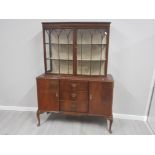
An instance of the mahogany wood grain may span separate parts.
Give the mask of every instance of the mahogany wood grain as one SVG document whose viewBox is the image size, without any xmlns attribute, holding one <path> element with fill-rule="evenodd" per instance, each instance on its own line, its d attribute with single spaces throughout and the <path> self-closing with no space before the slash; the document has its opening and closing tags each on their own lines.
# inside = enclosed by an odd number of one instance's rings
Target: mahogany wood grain
<svg viewBox="0 0 155 155">
<path fill-rule="evenodd" d="M 64 100 L 60 100 L 60 111 L 69 112 L 77 112 L 84 113 L 88 112 L 88 101 L 78 101 Z"/>
<path fill-rule="evenodd" d="M 89 106 L 89 113 L 92 114 L 108 115 L 112 116 L 112 106 L 113 90 L 113 83 L 100 82 L 96 82 L 96 81 L 94 82 L 90 82 L 89 85 L 89 94 L 90 98 L 89 103 L 90 101 Z"/>
<path fill-rule="evenodd" d="M 90 28 L 94 29 L 109 28 L 111 23 L 109 22 L 48 22 L 50 23 L 45 22 L 47 23 L 42 23 L 44 29 L 56 28 L 59 29 L 61 28 L 66 29 L 82 29 L 80 28 L 85 29 L 90 29 Z"/>
<path fill-rule="evenodd" d="M 75 90 L 80 91 L 88 91 L 88 81 L 85 81 L 73 80 L 73 77 L 72 79 L 64 80 L 60 80 L 60 89 L 63 91 L 77 91 Z"/>
<path fill-rule="evenodd" d="M 40 119 L 39 115 L 44 112 L 57 112 L 65 114 L 74 115 L 80 115 L 97 116 L 104 117 L 108 120 L 109 124 L 108 129 L 109 133 L 111 133 L 111 128 L 113 120 L 112 110 L 113 94 L 114 81 L 112 76 L 107 74 L 108 56 L 109 44 L 110 22 L 57 22 L 53 23 L 42 23 L 43 31 L 43 40 L 44 52 L 45 74 L 40 75 L 36 78 L 37 82 L 38 107 L 37 116 L 39 126 L 40 124 Z M 77 29 L 105 29 L 108 35 L 107 36 L 106 52 L 105 57 L 106 57 L 105 68 L 105 75 L 96 75 L 92 76 L 88 75 L 77 75 Z M 73 29 L 73 50 L 72 48 L 73 55 L 73 75 L 57 74 L 52 74 L 47 72 L 46 56 L 45 35 L 45 31 L 53 29 Z"/>
<path fill-rule="evenodd" d="M 88 103 L 88 92 L 76 91 L 60 91 L 60 100 L 68 100 L 77 101 L 81 102 L 84 101 Z"/>
<path fill-rule="evenodd" d="M 38 106 L 39 110 L 55 111 L 59 111 L 59 80 L 55 79 L 56 80 L 43 79 L 39 79 L 37 80 L 37 84 L 38 100 Z"/>
</svg>

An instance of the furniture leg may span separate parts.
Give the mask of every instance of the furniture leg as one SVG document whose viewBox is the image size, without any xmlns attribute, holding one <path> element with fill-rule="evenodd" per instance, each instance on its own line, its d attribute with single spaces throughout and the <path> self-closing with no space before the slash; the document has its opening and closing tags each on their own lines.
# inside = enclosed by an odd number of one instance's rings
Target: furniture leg
<svg viewBox="0 0 155 155">
<path fill-rule="evenodd" d="M 112 128 L 113 119 L 107 119 L 107 129 L 110 134 L 112 133 L 111 126 Z"/>
<path fill-rule="evenodd" d="M 37 110 L 37 122 L 38 120 L 37 126 L 40 126 L 40 112 L 41 111 Z"/>
</svg>

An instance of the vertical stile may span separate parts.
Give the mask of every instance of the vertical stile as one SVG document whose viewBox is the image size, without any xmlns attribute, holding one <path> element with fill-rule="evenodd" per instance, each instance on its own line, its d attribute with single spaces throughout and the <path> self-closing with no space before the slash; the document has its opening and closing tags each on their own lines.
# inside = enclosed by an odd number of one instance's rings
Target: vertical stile
<svg viewBox="0 0 155 155">
<path fill-rule="evenodd" d="M 68 46 L 67 44 L 68 50 L 68 74 L 70 74 L 69 71 L 69 65 L 71 65 L 72 64 L 73 66 L 72 60 L 69 59 L 69 55 L 70 47 L 70 40 L 69 42 L 71 32 L 73 31 L 71 30 L 70 29 L 67 35 L 67 40 Z"/>
<path fill-rule="evenodd" d="M 51 35 L 52 31 L 50 29 L 48 33 L 49 39 L 49 49 L 50 63 L 50 71 L 52 71 L 52 49 L 51 46 L 52 48 L 51 43 Z"/>
<path fill-rule="evenodd" d="M 73 36 L 73 63 L 74 61 L 73 68 L 73 74 L 76 75 L 77 73 L 77 31 L 78 30 L 74 29 Z"/>
<path fill-rule="evenodd" d="M 101 48 L 101 49 L 100 62 L 100 74 L 101 76 L 101 72 L 102 66 L 101 68 L 102 64 L 102 42 L 101 45 L 100 44 Z"/>
<path fill-rule="evenodd" d="M 92 43 L 93 37 L 93 33 L 90 32 L 91 40 L 91 50 L 90 63 L 90 74 L 91 76 L 91 72 L 92 60 L 92 45 L 93 47 Z"/>
<path fill-rule="evenodd" d="M 46 53 L 46 48 L 45 35 L 45 31 L 46 31 L 43 27 L 43 41 L 44 55 L 44 63 L 45 69 L 45 73 L 47 73 L 47 66 Z"/>
<path fill-rule="evenodd" d="M 108 59 L 108 55 L 109 41 L 109 36 L 110 32 L 109 28 L 108 28 L 105 33 L 106 37 L 105 35 L 106 39 L 106 45 L 105 43 L 106 50 L 105 57 L 106 59 L 104 69 L 104 75 L 107 75 L 107 67 Z"/>
<path fill-rule="evenodd" d="M 104 37 L 104 34 L 102 34 L 102 30 L 100 31 L 99 32 L 101 36 L 101 45 L 98 46 L 101 46 L 100 59 L 100 74 L 101 76 L 101 72 L 102 66 L 101 68 L 102 64 L 102 60 L 103 62 L 102 57 L 103 44 L 104 45 L 102 42 Z"/>
<path fill-rule="evenodd" d="M 58 59 L 59 63 L 59 75 L 60 73 L 60 59 L 59 46 L 59 34 L 58 36 L 58 57 L 59 61 Z"/>
<path fill-rule="evenodd" d="M 83 53 L 82 49 L 83 51 L 82 47 L 84 47 L 82 45 L 83 33 L 80 33 L 81 37 L 81 63 L 80 61 L 81 67 L 81 76 L 82 74 L 82 51 Z"/>
<path fill-rule="evenodd" d="M 69 73 L 69 32 L 67 35 L 68 47 L 68 75 Z"/>
</svg>

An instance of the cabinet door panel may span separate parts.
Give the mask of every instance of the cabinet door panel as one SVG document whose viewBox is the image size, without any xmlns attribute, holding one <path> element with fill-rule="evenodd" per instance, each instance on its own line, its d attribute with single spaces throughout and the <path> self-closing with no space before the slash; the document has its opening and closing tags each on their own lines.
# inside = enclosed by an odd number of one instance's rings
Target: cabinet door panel
<svg viewBox="0 0 155 155">
<path fill-rule="evenodd" d="M 111 82 L 90 82 L 89 87 L 90 98 L 89 107 L 89 113 L 99 115 L 106 115 L 111 116 L 112 114 L 112 103 L 113 87 L 113 83 Z"/>
<path fill-rule="evenodd" d="M 59 80 L 51 79 L 53 80 L 47 79 L 38 79 L 37 82 L 38 98 L 38 105 L 40 110 L 51 111 L 59 111 Z"/>
</svg>

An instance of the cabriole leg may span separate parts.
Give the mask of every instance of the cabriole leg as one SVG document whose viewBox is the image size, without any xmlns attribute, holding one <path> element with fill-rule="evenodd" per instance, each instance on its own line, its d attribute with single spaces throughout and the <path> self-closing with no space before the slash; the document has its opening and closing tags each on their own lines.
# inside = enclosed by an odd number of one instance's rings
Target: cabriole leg
<svg viewBox="0 0 155 155">
<path fill-rule="evenodd" d="M 40 126 L 40 111 L 38 109 L 37 114 L 37 122 L 38 120 L 37 126 Z"/>
<path fill-rule="evenodd" d="M 107 119 L 107 129 L 110 134 L 112 133 L 111 126 L 112 128 L 113 119 Z"/>
</svg>

